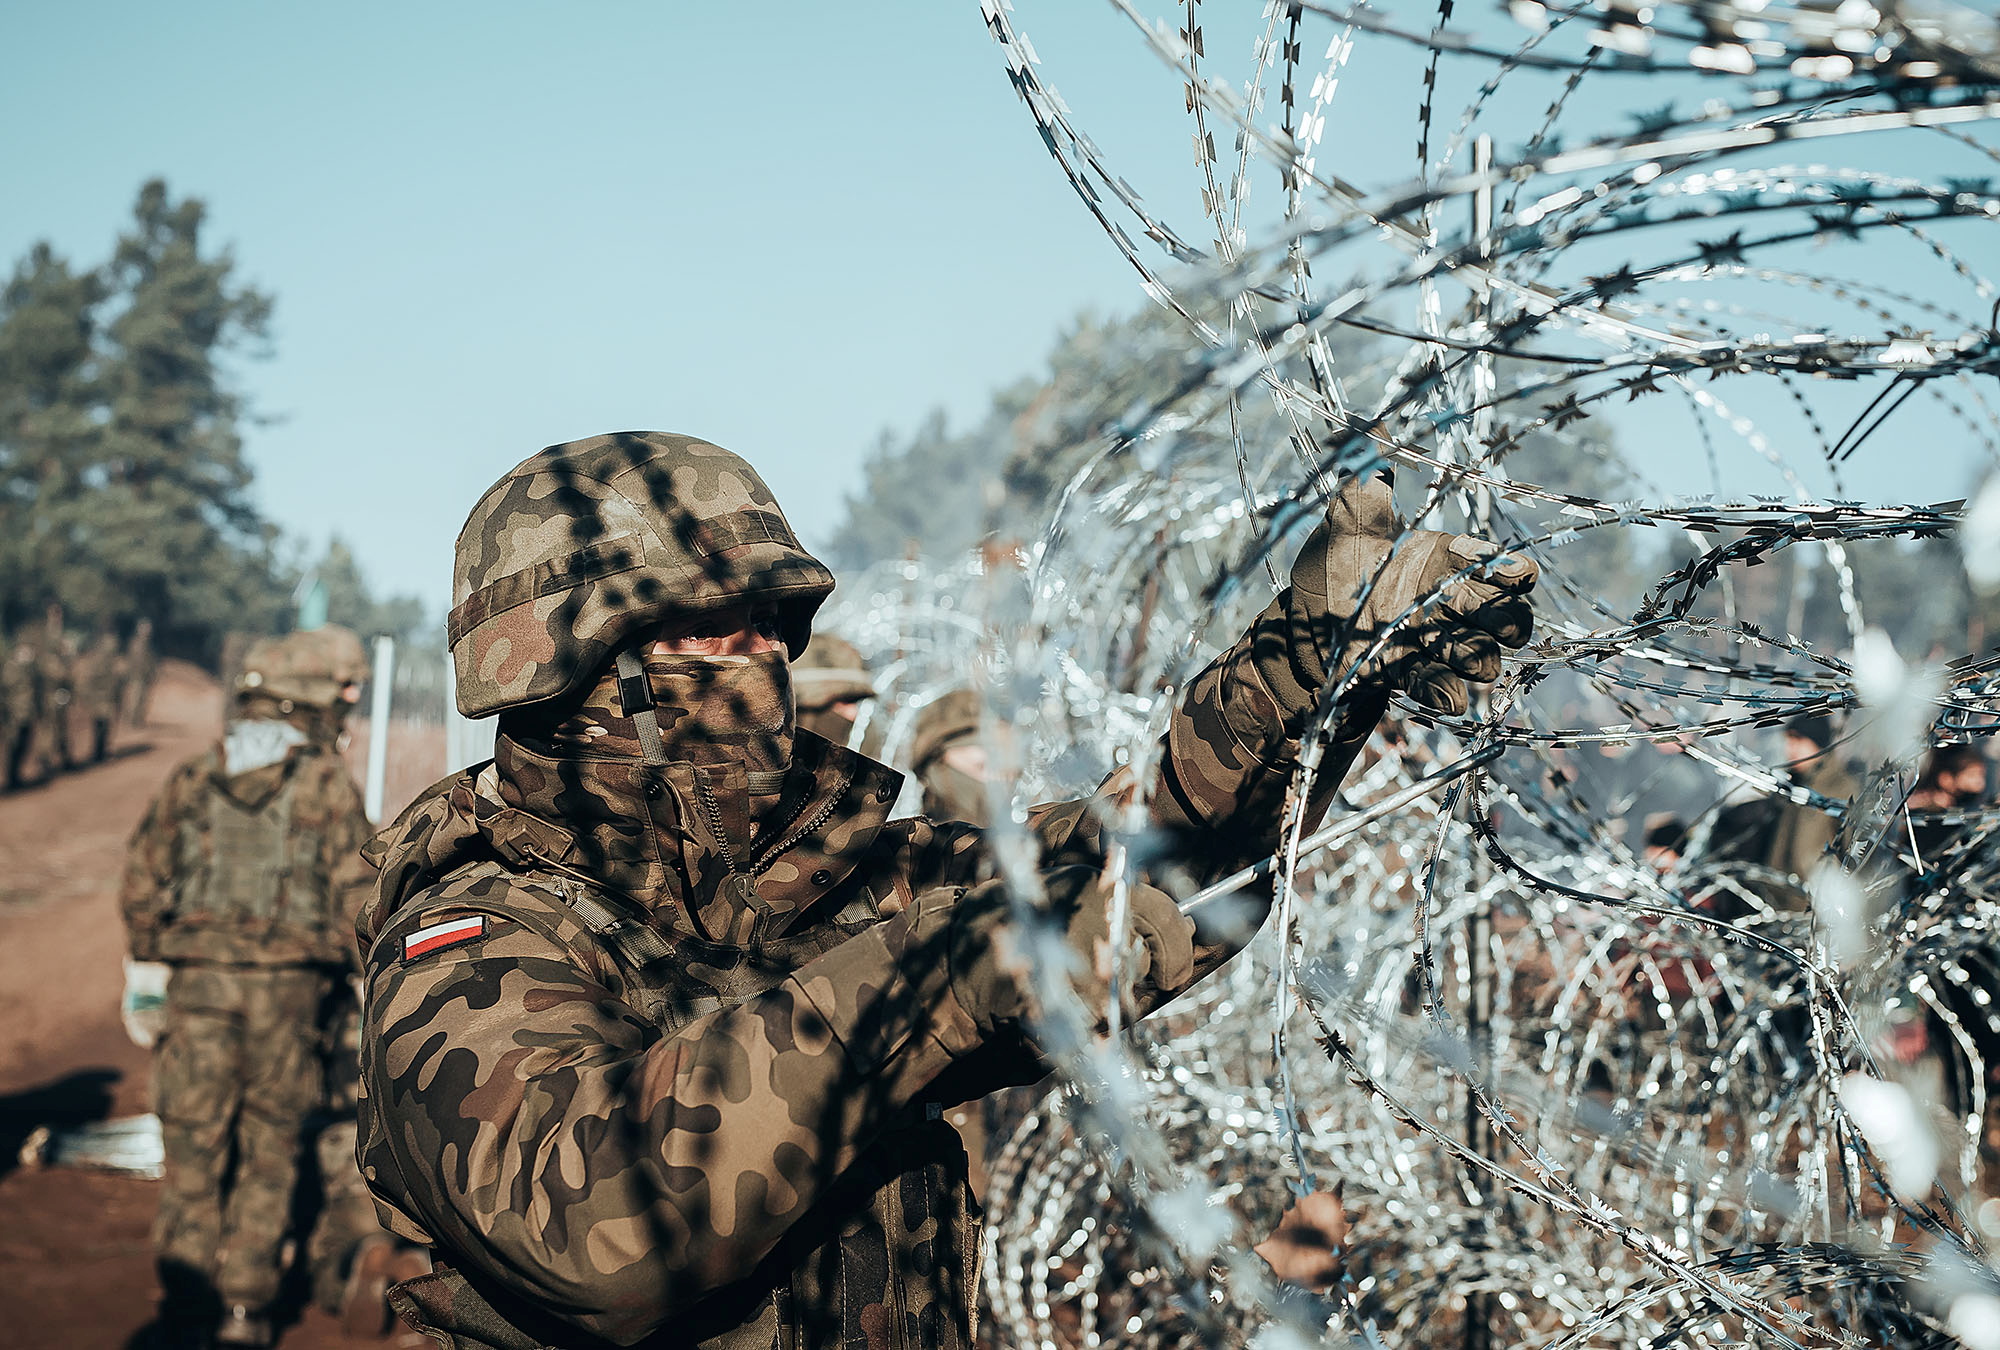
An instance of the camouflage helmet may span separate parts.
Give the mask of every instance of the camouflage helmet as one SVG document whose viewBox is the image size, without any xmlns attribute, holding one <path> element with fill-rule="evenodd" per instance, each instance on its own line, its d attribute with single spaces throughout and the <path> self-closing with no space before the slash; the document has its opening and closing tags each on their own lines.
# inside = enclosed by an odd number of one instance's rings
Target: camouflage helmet
<svg viewBox="0 0 2000 1350">
<path fill-rule="evenodd" d="M 974 690 L 960 686 L 952 689 L 923 707 L 917 717 L 913 733 L 911 764 L 919 773 L 938 755 L 952 744 L 976 733 L 980 727 L 981 705 L 979 697 Z"/>
<path fill-rule="evenodd" d="M 802 549 L 767 486 L 743 458 L 692 436 L 628 431 L 552 446 L 517 466 L 482 496 L 458 537 L 448 632 L 461 714 L 477 718 L 561 697 L 592 681 L 620 645 L 670 616 L 723 609 L 745 601 L 769 601 L 778 607 L 783 639 L 793 659 L 805 652 L 815 611 L 834 586 L 830 571 Z"/>
<path fill-rule="evenodd" d="M 815 709 L 843 702 L 856 702 L 877 697 L 870 673 L 859 650 L 845 639 L 829 633 L 822 633 L 815 638 L 809 651 L 793 664 L 791 679 L 798 708 Z"/>
<path fill-rule="evenodd" d="M 330 624 L 317 629 L 258 639 L 247 651 L 235 681 L 237 697 L 259 695 L 300 705 L 328 707 L 344 704 L 343 689 L 362 682 L 369 676 L 366 655 L 360 639 L 350 629 Z"/>
</svg>

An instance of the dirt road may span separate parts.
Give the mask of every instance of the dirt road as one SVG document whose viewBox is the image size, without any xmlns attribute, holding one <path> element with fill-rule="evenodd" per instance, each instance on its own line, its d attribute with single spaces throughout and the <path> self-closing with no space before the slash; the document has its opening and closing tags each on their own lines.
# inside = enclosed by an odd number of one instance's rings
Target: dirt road
<svg viewBox="0 0 2000 1350">
<path fill-rule="evenodd" d="M 215 682 L 193 667 L 168 663 L 155 690 L 151 728 L 126 735 L 127 747 L 109 762 L 0 799 L 0 1343 L 21 1350 L 119 1350 L 150 1317 L 154 1295 L 149 1229 L 156 1203 L 157 1183 L 61 1169 L 36 1172 L 15 1164 L 20 1141 L 36 1126 L 69 1124 L 148 1110 L 148 1054 L 129 1043 L 118 1019 L 125 937 L 115 900 L 126 840 L 152 795 L 176 763 L 216 736 L 221 708 Z M 309 1308 L 280 1341 L 285 1350 L 331 1350 L 393 1343 L 347 1339 L 331 1319 Z M 395 775 L 390 796 L 407 795 L 424 782 L 426 765 Z"/>
</svg>

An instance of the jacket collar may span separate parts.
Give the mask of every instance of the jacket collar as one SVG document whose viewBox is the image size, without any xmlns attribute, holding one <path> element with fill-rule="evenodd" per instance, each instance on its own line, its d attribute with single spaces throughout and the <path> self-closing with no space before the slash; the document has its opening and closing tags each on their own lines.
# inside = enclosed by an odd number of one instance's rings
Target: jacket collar
<svg viewBox="0 0 2000 1350">
<path fill-rule="evenodd" d="M 901 774 L 866 757 L 801 730 L 771 829 L 752 837 L 745 772 L 738 763 L 649 766 L 633 759 L 552 756 L 503 733 L 497 740 L 493 773 L 459 781 L 465 809 L 492 850 L 516 867 L 548 866 L 592 882 L 642 905 L 668 932 L 734 946 L 775 939 L 790 931 L 850 875 L 879 834 L 901 787 Z"/>
</svg>

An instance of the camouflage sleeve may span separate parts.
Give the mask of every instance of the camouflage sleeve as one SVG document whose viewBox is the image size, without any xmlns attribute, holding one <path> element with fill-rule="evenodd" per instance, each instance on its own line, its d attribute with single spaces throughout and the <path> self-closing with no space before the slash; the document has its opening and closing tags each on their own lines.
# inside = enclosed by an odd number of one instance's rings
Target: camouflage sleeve
<svg viewBox="0 0 2000 1350">
<path fill-rule="evenodd" d="M 1152 838 L 1144 842 L 1140 879 L 1180 897 L 1272 854 L 1280 846 L 1287 792 L 1299 765 L 1300 741 L 1318 694 L 1293 664 L 1283 629 L 1261 619 L 1192 680 L 1165 733 L 1158 783 L 1148 802 Z M 1121 769 L 1089 797 L 1035 808 L 1028 817 L 1046 867 L 1081 864 L 1101 866 L 1109 844 L 1105 828 L 1137 787 L 1132 775 Z M 1321 822 L 1344 776 L 1387 707 L 1387 694 L 1370 690 L 1350 696 L 1342 705 L 1306 807 L 1304 827 L 1309 832 Z M 1244 888 L 1237 903 L 1197 932 L 1196 981 L 1234 956 L 1260 927 L 1271 900 L 1268 885 Z"/>
<path fill-rule="evenodd" d="M 916 914 L 939 912 L 920 904 L 809 963 L 766 994 L 666 1031 L 619 998 L 594 958 L 503 912 L 418 905 L 401 913 L 371 948 L 364 1061 L 364 1169 L 379 1195 L 426 1230 L 454 1264 L 530 1297 L 542 1308 L 612 1342 L 631 1343 L 747 1275 L 883 1130 L 913 1121 L 918 1093 L 955 1059 L 977 1050 L 981 1031 L 932 973 L 947 964 Z M 477 938 L 409 960 L 403 952 L 454 918 L 482 920 Z"/>
<path fill-rule="evenodd" d="M 187 817 L 197 804 L 200 775 L 197 764 L 186 764 L 177 769 L 150 804 L 130 840 L 120 896 L 132 959 L 140 961 L 160 961 L 158 945 L 161 932 L 171 919 L 177 883 L 179 836 Z"/>
<path fill-rule="evenodd" d="M 1152 824 L 1179 838 L 1204 880 L 1212 880 L 1271 853 L 1278 847 L 1285 795 L 1299 764 L 1300 739 L 1319 692 L 1297 669 L 1283 627 L 1261 616 L 1243 636 L 1192 679 L 1167 731 L 1160 784 L 1151 802 Z M 1316 828 L 1347 770 L 1387 707 L 1387 694 L 1371 689 L 1350 694 L 1343 702 L 1308 805 L 1306 829 Z"/>
</svg>

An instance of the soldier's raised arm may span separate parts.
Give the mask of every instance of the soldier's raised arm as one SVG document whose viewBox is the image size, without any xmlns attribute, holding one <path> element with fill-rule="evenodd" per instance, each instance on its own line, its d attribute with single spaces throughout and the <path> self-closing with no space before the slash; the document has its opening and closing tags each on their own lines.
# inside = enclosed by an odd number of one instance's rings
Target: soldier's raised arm
<svg viewBox="0 0 2000 1350">
<path fill-rule="evenodd" d="M 1127 904 L 1152 952 L 1155 934 L 1176 931 L 1177 896 L 1271 854 L 1279 847 L 1286 793 L 1300 762 L 1301 738 L 1327 684 L 1349 675 L 1303 821 L 1308 833 L 1318 825 L 1344 776 L 1397 691 L 1446 714 L 1468 708 L 1467 682 L 1488 683 L 1499 675 L 1502 649 L 1524 646 L 1532 631 L 1530 595 L 1538 574 L 1532 560 L 1501 556 L 1496 546 L 1471 536 L 1399 527 L 1386 477 L 1349 480 L 1302 546 L 1287 584 L 1232 645 L 1191 679 L 1165 735 L 1158 782 L 1147 803 L 1151 837 L 1141 841 L 1138 876 Z M 1129 773 L 1120 772 L 1089 798 L 1037 808 L 1029 818 L 1047 864 L 1101 865 L 1112 836 L 1108 826 L 1136 788 Z M 1194 983 L 1241 949 L 1263 920 L 1271 889 L 1247 886 L 1227 923 L 1199 933 L 1188 983 Z M 1138 1013 L 1165 1002 L 1178 988 L 1149 986 L 1135 994 Z M 1405 613 L 1459 572 L 1430 605 Z"/>
<path fill-rule="evenodd" d="M 481 499 L 460 536 L 449 630 L 461 713 L 500 718 L 494 762 L 440 785 L 374 845 L 383 874 L 359 925 L 368 979 L 361 1148 L 371 1186 L 398 1230 L 437 1247 L 437 1274 L 403 1287 L 406 1316 L 455 1345 L 568 1345 L 669 1333 L 675 1344 L 822 1347 L 924 1343 L 969 1350 L 977 1228 L 960 1147 L 935 1109 L 1037 1070 L 1021 1049 L 1037 992 L 1011 951 L 1025 937 L 977 828 L 886 819 L 901 782 L 893 771 L 797 726 L 789 674 L 833 579 L 797 542 L 763 482 L 737 455 L 690 436 L 626 432 L 553 447 L 514 468 Z M 1345 497 L 1271 610 L 1192 687 L 1172 727 L 1153 821 L 1202 873 L 1269 851 L 1306 711 L 1358 638 L 1346 632 L 1453 571 L 1454 536 L 1414 536 L 1372 601 L 1356 594 L 1354 555 L 1387 557 L 1394 524 Z M 1141 1014 L 1213 963 L 1166 892 L 1140 885 L 1130 912 L 1141 946 L 1113 989 L 1105 971 L 1104 816 L 1084 801 L 1036 812 L 1045 890 L 1076 960 L 1066 962 L 1087 1006 L 1101 1015 L 1115 996 Z M 1341 735 L 1358 745 L 1391 686 L 1442 697 L 1455 677 L 1492 678 L 1499 642 L 1524 640 L 1475 592 L 1453 599 L 1430 646 L 1401 636 L 1378 659 Z"/>
</svg>

